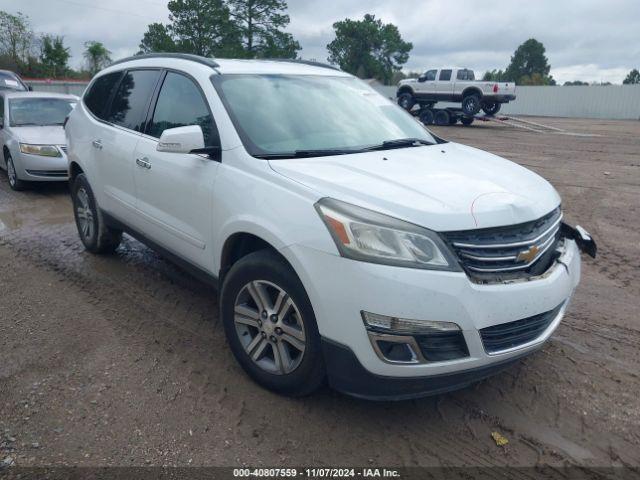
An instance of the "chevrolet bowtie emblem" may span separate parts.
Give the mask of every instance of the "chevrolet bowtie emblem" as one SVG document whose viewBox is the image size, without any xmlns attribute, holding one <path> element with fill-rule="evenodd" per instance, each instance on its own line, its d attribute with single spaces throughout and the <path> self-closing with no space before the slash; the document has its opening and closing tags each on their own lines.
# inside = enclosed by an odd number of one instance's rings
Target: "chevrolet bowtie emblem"
<svg viewBox="0 0 640 480">
<path fill-rule="evenodd" d="M 537 246 L 533 245 L 535 246 L 531 246 L 528 250 L 522 251 L 518 254 L 517 259 L 518 262 L 530 263 L 531 262 L 536 258 L 540 250 Z"/>
</svg>

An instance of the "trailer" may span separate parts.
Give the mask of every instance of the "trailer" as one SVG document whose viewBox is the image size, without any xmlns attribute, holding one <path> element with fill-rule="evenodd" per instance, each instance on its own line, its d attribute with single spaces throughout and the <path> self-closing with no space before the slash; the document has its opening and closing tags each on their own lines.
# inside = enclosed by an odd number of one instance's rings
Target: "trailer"
<svg viewBox="0 0 640 480">
<path fill-rule="evenodd" d="M 456 107 L 434 108 L 433 104 L 420 104 L 420 108 L 410 111 L 411 114 L 418 117 L 421 122 L 425 125 L 430 125 L 434 124 L 439 126 L 454 125 L 459 122 L 465 126 L 470 126 L 475 119 L 475 116 L 465 114 L 461 108 Z"/>
</svg>

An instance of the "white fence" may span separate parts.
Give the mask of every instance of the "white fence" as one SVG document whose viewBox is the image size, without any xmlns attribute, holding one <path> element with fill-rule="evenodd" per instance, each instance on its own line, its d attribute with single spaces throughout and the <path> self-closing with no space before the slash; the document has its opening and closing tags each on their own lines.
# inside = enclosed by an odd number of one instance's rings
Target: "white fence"
<svg viewBox="0 0 640 480">
<path fill-rule="evenodd" d="M 33 88 L 34 91 L 50 92 L 70 94 L 81 96 L 89 82 L 84 81 L 71 81 L 49 80 L 25 80 L 25 83 Z"/>
<path fill-rule="evenodd" d="M 583 118 L 614 119 L 640 119 L 640 85 L 612 85 L 607 86 L 520 86 L 516 88 L 516 100 L 502 106 L 501 113 L 526 115 Z M 385 96 L 395 99 L 396 87 L 374 86 Z M 453 104 L 447 104 L 443 103 L 442 106 L 453 106 Z"/>
</svg>

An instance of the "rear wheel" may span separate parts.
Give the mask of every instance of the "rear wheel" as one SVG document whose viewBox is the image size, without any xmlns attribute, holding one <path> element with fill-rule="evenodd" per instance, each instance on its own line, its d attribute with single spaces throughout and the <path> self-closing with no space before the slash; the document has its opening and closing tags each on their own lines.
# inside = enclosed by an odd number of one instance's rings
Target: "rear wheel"
<svg viewBox="0 0 640 480">
<path fill-rule="evenodd" d="M 463 98 L 462 103 L 462 109 L 465 114 L 469 116 L 473 116 L 473 115 L 477 114 L 481 107 L 480 97 L 476 94 L 471 94 Z"/>
<path fill-rule="evenodd" d="M 262 250 L 248 255 L 237 262 L 225 277 L 220 297 L 221 316 L 227 338 L 234 356 L 249 376 L 256 382 L 266 388 L 285 395 L 298 396 L 310 394 L 324 383 L 325 373 L 320 338 L 313 310 L 303 286 L 293 269 L 277 254 L 268 250 Z"/>
<path fill-rule="evenodd" d="M 469 126 L 473 123 L 474 119 L 473 117 L 462 117 L 461 119 L 461 123 L 465 126 Z"/>
<path fill-rule="evenodd" d="M 433 124 L 434 120 L 434 112 L 430 108 L 426 108 L 421 110 L 419 118 L 421 122 L 425 125 L 429 125 Z"/>
<path fill-rule="evenodd" d="M 402 93 L 402 94 L 398 96 L 397 102 L 399 106 L 408 111 L 410 111 L 416 103 L 414 98 L 412 94 L 410 93 Z"/>
<path fill-rule="evenodd" d="M 21 191 L 27 188 L 28 183 L 19 179 L 17 173 L 11 154 L 7 153 L 5 160 L 6 160 L 7 174 L 10 187 L 15 191 Z"/>
<path fill-rule="evenodd" d="M 445 110 L 439 110 L 435 115 L 434 120 L 436 125 L 441 126 L 449 125 L 450 119 L 451 118 L 449 112 Z"/>
<path fill-rule="evenodd" d="M 491 116 L 496 114 L 500 111 L 501 105 L 500 103 L 496 102 L 486 102 L 482 104 L 482 109 L 484 113 Z"/>
<path fill-rule="evenodd" d="M 75 219 L 79 235 L 82 242 L 87 250 L 93 253 L 110 253 L 116 250 L 120 243 L 122 238 L 122 231 L 108 227 L 105 222 L 102 213 L 98 207 L 93 193 L 85 174 L 79 174 L 75 179 L 71 189 L 71 193 Z"/>
</svg>

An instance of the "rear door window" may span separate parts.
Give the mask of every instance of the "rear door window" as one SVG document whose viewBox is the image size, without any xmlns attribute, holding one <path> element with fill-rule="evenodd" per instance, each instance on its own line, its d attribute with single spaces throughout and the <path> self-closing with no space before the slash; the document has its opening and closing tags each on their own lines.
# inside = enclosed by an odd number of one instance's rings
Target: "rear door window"
<svg viewBox="0 0 640 480">
<path fill-rule="evenodd" d="M 214 127 L 213 119 L 205 99 L 200 90 L 192 80 L 184 75 L 173 72 L 168 72 L 161 88 L 151 122 L 147 134 L 159 139 L 165 129 L 194 125 L 199 125 L 202 129 L 206 147 L 212 145 Z"/>
<path fill-rule="evenodd" d="M 149 103 L 160 75 L 160 70 L 128 70 L 122 78 L 111 103 L 110 111 L 106 119 L 107 121 L 131 130 L 139 131 L 143 131 L 143 123 L 146 118 Z"/>
<path fill-rule="evenodd" d="M 97 117 L 101 119 L 105 119 L 107 103 L 114 88 L 121 76 L 123 72 L 113 72 L 97 78 L 84 97 L 84 102 L 88 109 Z"/>
<path fill-rule="evenodd" d="M 452 72 L 451 68 L 447 70 L 441 70 L 440 73 L 439 77 L 439 81 L 450 81 Z"/>
</svg>

